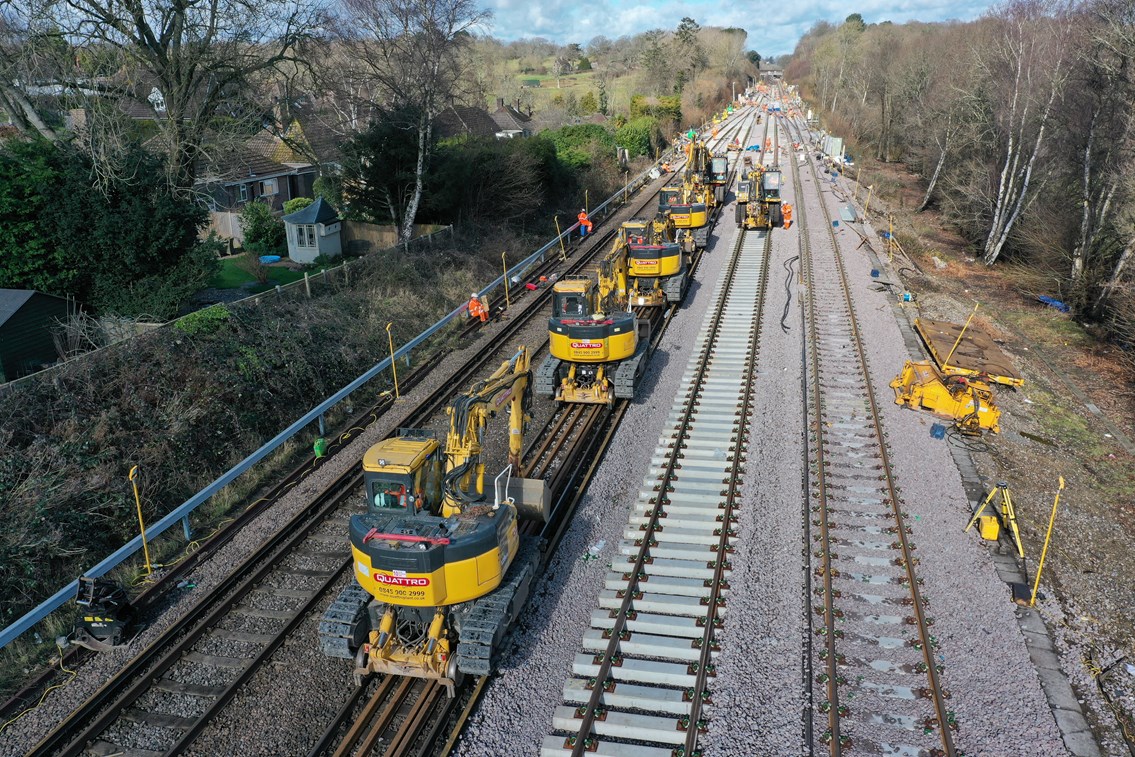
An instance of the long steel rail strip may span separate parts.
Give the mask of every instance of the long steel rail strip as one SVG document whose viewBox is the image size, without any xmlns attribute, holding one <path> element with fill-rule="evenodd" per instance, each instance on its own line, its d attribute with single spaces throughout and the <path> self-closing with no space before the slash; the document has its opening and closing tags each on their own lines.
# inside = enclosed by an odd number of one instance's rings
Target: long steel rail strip
<svg viewBox="0 0 1135 757">
<path fill-rule="evenodd" d="M 826 717 L 827 729 L 819 738 L 834 757 L 853 751 L 909 755 L 956 755 L 951 734 L 954 719 L 946 706 L 925 599 L 919 589 L 914 548 L 893 471 L 844 262 L 813 161 L 807 160 L 820 201 L 824 229 L 815 233 L 808 223 L 803 183 L 793 155 L 793 174 L 799 217 L 807 335 L 805 372 L 808 376 L 812 465 L 812 525 L 819 527 L 818 547 L 811 555 L 820 563 L 814 571 L 821 582 L 822 605 L 813 609 L 822 617 L 820 663 L 824 671 L 814 679 L 827 690 L 816 716 Z M 933 715 L 920 717 L 916 697 L 931 700 Z M 896 583 L 906 587 L 906 596 L 896 597 L 886 594 Z M 928 686 L 912 686 L 910 678 L 923 672 Z M 901 629 L 913 626 L 917 637 L 904 639 Z"/>
</svg>

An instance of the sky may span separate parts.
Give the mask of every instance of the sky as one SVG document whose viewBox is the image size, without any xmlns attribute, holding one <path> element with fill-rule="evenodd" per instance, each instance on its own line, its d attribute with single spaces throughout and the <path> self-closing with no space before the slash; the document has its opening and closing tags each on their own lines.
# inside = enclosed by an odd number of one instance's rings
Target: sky
<svg viewBox="0 0 1135 757">
<path fill-rule="evenodd" d="M 767 57 L 791 53 L 800 37 L 816 22 L 822 20 L 838 23 L 854 12 L 859 12 L 867 23 L 917 21 L 973 20 L 990 8 L 989 0 L 862 0 L 854 4 L 835 0 L 793 0 L 777 2 L 748 0 L 643 0 L 622 3 L 617 0 L 481 0 L 481 6 L 493 12 L 493 18 L 486 32 L 499 40 L 510 41 L 527 37 L 542 37 L 561 44 L 576 42 L 584 45 L 599 35 L 614 39 L 658 28 L 674 30 L 683 16 L 690 16 L 702 26 L 739 27 L 748 31 L 748 47 Z"/>
</svg>

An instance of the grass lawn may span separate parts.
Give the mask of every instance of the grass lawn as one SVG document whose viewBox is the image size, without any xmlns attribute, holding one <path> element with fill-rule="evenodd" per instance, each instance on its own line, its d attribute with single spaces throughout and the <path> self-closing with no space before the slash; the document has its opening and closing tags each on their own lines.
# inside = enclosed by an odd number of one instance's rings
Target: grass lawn
<svg viewBox="0 0 1135 757">
<path fill-rule="evenodd" d="M 254 277 L 240 268 L 236 263 L 235 259 L 226 259 L 221 261 L 221 268 L 209 283 L 210 287 L 222 289 L 238 288 L 247 283 L 255 282 Z M 295 271 L 282 267 L 268 267 L 269 284 L 255 287 L 254 290 L 262 291 L 278 284 L 282 285 L 303 279 L 303 271 Z"/>
</svg>

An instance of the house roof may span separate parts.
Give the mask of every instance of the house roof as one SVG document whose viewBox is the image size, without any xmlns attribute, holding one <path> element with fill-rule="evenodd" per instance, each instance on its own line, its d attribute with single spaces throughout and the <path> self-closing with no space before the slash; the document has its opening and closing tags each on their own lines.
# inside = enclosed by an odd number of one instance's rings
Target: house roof
<svg viewBox="0 0 1135 757">
<path fill-rule="evenodd" d="M 435 127 L 439 137 L 445 138 L 463 135 L 493 137 L 499 129 L 496 122 L 486 110 L 474 107 L 457 105 L 448 107 L 439 114 L 435 122 Z"/>
<path fill-rule="evenodd" d="M 326 224 L 338 220 L 338 214 L 330 204 L 325 202 L 323 198 L 319 197 L 309 206 L 293 213 L 283 216 L 283 222 L 295 224 L 313 224 L 317 223 Z"/>
<path fill-rule="evenodd" d="M 31 290 L 0 289 L 0 326 L 7 322 L 36 292 Z"/>
<path fill-rule="evenodd" d="M 512 130 L 529 131 L 532 129 L 531 122 L 531 117 L 526 115 L 509 104 L 499 108 L 490 114 L 493 120 L 501 130 L 509 131 Z"/>
<path fill-rule="evenodd" d="M 288 141 L 305 139 L 297 124 L 292 124 L 286 135 L 288 142 L 264 128 L 231 151 L 218 157 L 201 171 L 203 180 L 218 180 L 228 184 L 238 183 L 306 172 L 313 169 L 311 159 L 289 145 Z"/>
</svg>

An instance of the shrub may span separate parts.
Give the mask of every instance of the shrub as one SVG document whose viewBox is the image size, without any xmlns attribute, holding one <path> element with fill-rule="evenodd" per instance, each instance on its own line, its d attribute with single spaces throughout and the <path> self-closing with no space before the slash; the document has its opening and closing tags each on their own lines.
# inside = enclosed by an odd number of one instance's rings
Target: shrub
<svg viewBox="0 0 1135 757">
<path fill-rule="evenodd" d="M 258 201 L 254 201 L 246 204 L 240 215 L 241 226 L 244 233 L 244 239 L 245 245 L 262 245 L 269 250 L 275 250 L 281 247 L 285 238 L 284 224 L 274 214 L 271 208 L 265 203 Z"/>
<path fill-rule="evenodd" d="M 297 197 L 287 201 L 283 205 L 283 210 L 285 216 L 299 211 L 309 206 L 315 202 L 312 198 L 304 197 Z"/>
</svg>

